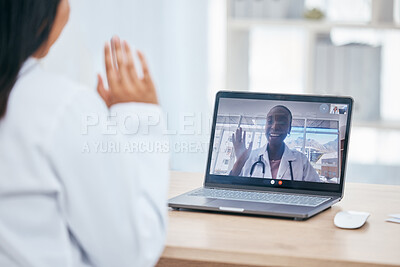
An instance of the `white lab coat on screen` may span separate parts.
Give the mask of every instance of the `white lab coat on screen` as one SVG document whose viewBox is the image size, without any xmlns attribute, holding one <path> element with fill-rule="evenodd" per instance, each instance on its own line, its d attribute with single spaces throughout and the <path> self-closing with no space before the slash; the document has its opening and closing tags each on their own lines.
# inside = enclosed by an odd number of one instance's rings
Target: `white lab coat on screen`
<svg viewBox="0 0 400 267">
<path fill-rule="evenodd" d="M 293 177 L 294 181 L 305 181 L 318 182 L 320 181 L 319 176 L 308 160 L 306 156 L 302 153 L 296 150 L 292 150 L 285 144 L 284 152 L 282 156 L 277 175 L 276 179 L 291 180 L 291 175 L 290 170 L 289 161 L 292 161 Z M 251 177 L 256 178 L 267 178 L 272 179 L 272 177 L 267 149 L 267 145 L 264 145 L 263 147 L 253 150 L 250 155 L 248 159 L 242 169 L 240 176 L 250 177 L 250 173 L 252 165 L 259 160 L 259 156 L 263 154 L 263 161 L 265 165 L 265 173 L 263 176 L 262 165 L 260 163 L 255 166 L 253 173 Z"/>
<path fill-rule="evenodd" d="M 162 123 L 152 123 L 148 133 L 128 134 L 119 130 L 115 132 L 111 122 L 106 128 L 102 119 L 96 120 L 96 116 L 101 117 L 114 113 L 114 123 L 121 118 L 136 115 L 142 121 L 149 113 L 153 118 L 161 116 L 160 106 L 138 103 L 117 104 L 108 109 L 101 98 L 93 91 L 83 89 L 71 82 L 43 71 L 36 60 L 30 58 L 24 66 L 10 96 L 6 115 L 0 122 L 0 266 L 31 266 L 35 267 L 94 266 L 153 266 L 162 252 L 166 231 L 166 202 L 168 182 L 168 153 L 148 150 L 139 153 L 132 150 L 116 151 L 118 146 L 127 146 L 136 142 L 148 143 L 165 141 L 162 135 Z M 87 123 L 88 113 L 91 119 Z"/>
</svg>

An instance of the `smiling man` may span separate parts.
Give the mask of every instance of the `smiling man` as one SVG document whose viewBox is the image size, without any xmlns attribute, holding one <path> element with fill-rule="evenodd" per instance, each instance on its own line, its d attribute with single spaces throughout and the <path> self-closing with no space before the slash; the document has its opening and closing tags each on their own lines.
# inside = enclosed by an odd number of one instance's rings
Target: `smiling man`
<svg viewBox="0 0 400 267">
<path fill-rule="evenodd" d="M 236 134 L 232 134 L 232 139 L 236 160 L 230 174 L 234 176 L 243 176 L 257 178 L 282 179 L 299 181 L 320 182 L 319 176 L 304 154 L 298 151 L 290 149 L 284 142 L 287 136 L 291 132 L 292 116 L 291 112 L 286 106 L 279 105 L 274 107 L 268 112 L 265 129 L 265 135 L 267 139 L 267 144 L 257 149 L 252 150 L 252 142 L 246 149 L 246 132 L 239 128 L 236 130 Z"/>
</svg>

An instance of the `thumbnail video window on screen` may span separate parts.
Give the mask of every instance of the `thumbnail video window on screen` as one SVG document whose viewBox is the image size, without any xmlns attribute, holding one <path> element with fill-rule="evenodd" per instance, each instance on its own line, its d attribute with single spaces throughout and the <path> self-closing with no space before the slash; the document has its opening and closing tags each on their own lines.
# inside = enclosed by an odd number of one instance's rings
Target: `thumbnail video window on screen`
<svg viewBox="0 0 400 267">
<path fill-rule="evenodd" d="M 347 105 L 307 102 L 237 99 L 221 98 L 219 102 L 210 169 L 210 174 L 286 180 L 328 183 L 340 183 L 340 171 L 342 156 L 341 152 L 343 148 L 346 129 L 347 113 Z"/>
</svg>

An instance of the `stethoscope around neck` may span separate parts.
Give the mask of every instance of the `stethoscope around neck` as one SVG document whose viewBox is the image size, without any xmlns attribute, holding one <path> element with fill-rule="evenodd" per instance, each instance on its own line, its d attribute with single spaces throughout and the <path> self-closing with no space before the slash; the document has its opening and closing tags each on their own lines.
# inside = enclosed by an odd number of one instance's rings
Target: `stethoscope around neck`
<svg viewBox="0 0 400 267">
<path fill-rule="evenodd" d="M 263 160 L 263 154 L 261 154 L 256 162 L 251 166 L 250 173 L 250 177 L 252 177 L 254 171 L 258 163 L 259 164 L 260 164 L 262 168 L 263 179 L 265 175 L 265 168 L 266 168 L 265 164 Z M 292 182 L 294 180 L 293 175 L 292 160 L 290 160 L 288 161 L 289 165 L 291 178 Z"/>
</svg>

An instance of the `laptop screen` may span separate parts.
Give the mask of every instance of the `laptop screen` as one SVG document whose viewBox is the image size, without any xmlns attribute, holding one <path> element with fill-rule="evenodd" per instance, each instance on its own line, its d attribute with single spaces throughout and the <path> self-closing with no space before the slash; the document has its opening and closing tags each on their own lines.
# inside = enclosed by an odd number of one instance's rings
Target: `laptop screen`
<svg viewBox="0 0 400 267">
<path fill-rule="evenodd" d="M 334 191 L 340 191 L 343 180 L 352 102 L 351 98 L 263 94 L 245 93 L 221 92 L 217 95 L 214 117 L 207 176 L 206 182 L 222 184 L 243 185 L 312 189 Z"/>
</svg>

